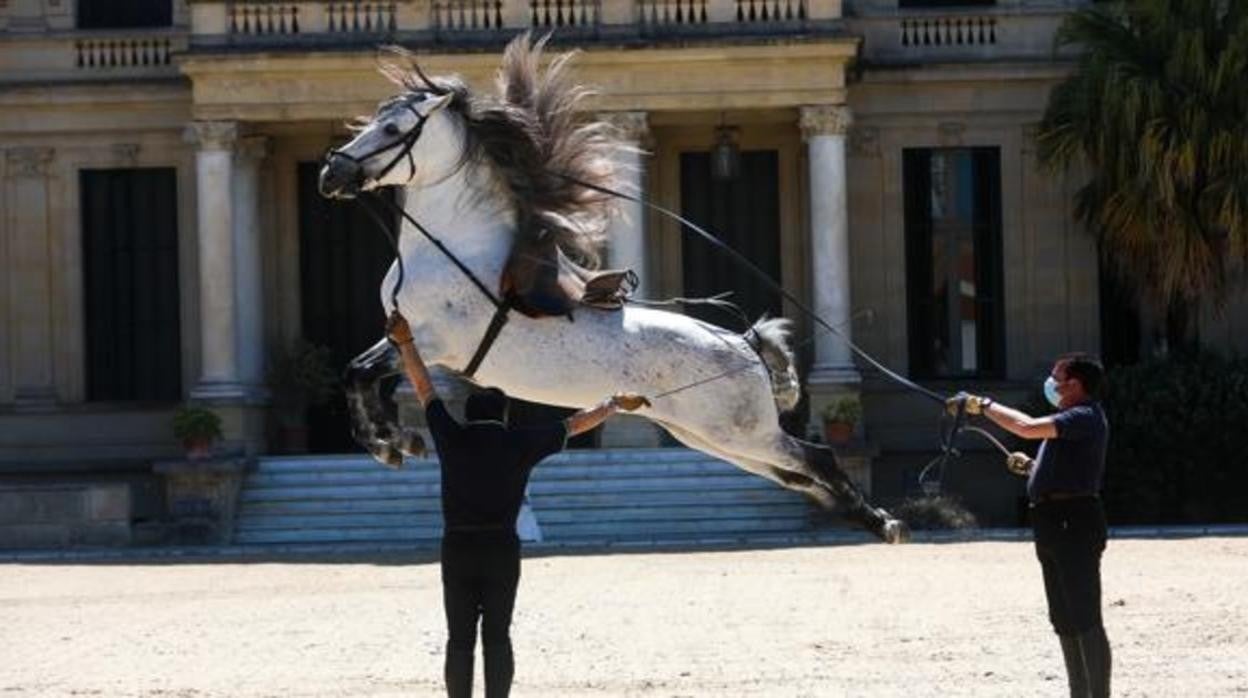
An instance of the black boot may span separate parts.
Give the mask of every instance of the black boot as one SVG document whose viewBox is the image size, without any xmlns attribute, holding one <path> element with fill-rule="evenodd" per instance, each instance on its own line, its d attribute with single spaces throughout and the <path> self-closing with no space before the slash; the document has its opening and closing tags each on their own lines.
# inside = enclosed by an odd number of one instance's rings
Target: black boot
<svg viewBox="0 0 1248 698">
<path fill-rule="evenodd" d="M 483 648 L 485 689 L 486 698 L 508 698 L 514 675 L 514 658 L 511 644 L 509 638 L 502 641 L 485 643 Z"/>
<path fill-rule="evenodd" d="M 444 677 L 448 698 L 471 698 L 472 692 L 474 656 L 475 647 L 467 650 L 452 647 L 448 644 L 445 660 L 444 671 Z"/>
<path fill-rule="evenodd" d="M 1102 625 L 1090 630 L 1079 636 L 1079 642 L 1083 649 L 1087 670 L 1090 698 L 1109 698 L 1111 691 L 1112 655 L 1108 640 Z"/>
<path fill-rule="evenodd" d="M 1071 698 L 1089 698 L 1090 692 L 1087 667 L 1082 646 L 1081 636 L 1073 635 L 1059 635 L 1065 664 Z"/>
</svg>

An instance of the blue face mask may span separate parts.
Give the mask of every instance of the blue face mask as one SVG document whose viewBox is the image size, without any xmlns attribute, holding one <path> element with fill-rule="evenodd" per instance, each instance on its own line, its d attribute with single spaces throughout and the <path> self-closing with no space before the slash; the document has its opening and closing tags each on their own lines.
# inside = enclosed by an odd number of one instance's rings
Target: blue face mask
<svg viewBox="0 0 1248 698">
<path fill-rule="evenodd" d="M 1049 403 L 1055 408 L 1060 407 L 1060 396 L 1057 390 L 1058 383 L 1053 376 L 1049 376 L 1044 383 L 1043 388 L 1044 394 Z"/>
</svg>

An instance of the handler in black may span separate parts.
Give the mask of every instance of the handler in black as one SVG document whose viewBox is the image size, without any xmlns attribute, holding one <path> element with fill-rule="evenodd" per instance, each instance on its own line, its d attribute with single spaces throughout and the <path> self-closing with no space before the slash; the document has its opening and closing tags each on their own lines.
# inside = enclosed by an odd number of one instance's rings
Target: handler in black
<svg viewBox="0 0 1248 698">
<path fill-rule="evenodd" d="M 497 389 L 482 390 L 468 397 L 462 426 L 450 415 L 436 393 L 418 353 L 412 384 L 424 407 L 441 465 L 441 493 L 444 527 L 441 561 L 445 611 L 449 630 L 444 673 L 447 691 L 451 698 L 471 697 L 477 622 L 481 620 L 486 698 L 505 698 L 509 694 L 514 668 L 509 631 L 520 572 L 520 543 L 514 528 L 530 471 L 542 459 L 563 449 L 566 439 L 594 428 L 620 409 L 631 411 L 650 403 L 640 396 L 619 393 L 593 409 L 581 411 L 562 421 L 534 428 L 509 428 L 506 423 L 507 397 Z"/>
<path fill-rule="evenodd" d="M 1071 354 L 1058 358 L 1045 385 L 1046 398 L 1060 411 L 1048 417 L 1034 418 L 984 397 L 963 395 L 950 401 L 964 400 L 967 414 L 982 414 L 1006 430 L 1026 439 L 1044 439 L 1033 463 L 1024 453 L 1010 455 L 1010 469 L 1028 475 L 1027 487 L 1037 555 L 1042 567 L 1050 620 L 1061 641 L 1072 698 L 1100 698 L 1110 696 L 1111 650 L 1102 622 L 1100 562 L 1107 541 L 1106 521 L 1099 495 L 1102 485 L 1108 433 L 1107 420 L 1097 397 L 1104 371 L 1098 360 L 1086 354 Z"/>
</svg>

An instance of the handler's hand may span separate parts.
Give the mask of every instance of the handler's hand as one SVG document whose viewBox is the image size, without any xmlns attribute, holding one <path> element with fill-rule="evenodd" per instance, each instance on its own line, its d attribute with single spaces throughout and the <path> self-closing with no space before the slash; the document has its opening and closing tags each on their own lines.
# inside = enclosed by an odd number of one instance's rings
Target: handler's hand
<svg viewBox="0 0 1248 698">
<path fill-rule="evenodd" d="M 643 407 L 651 407 L 650 401 L 645 397 L 637 394 L 627 393 L 618 393 L 611 397 L 611 403 L 616 407 L 623 410 L 631 412 Z"/>
<path fill-rule="evenodd" d="M 951 415 L 957 414 L 960 403 L 965 403 L 965 413 L 969 415 L 981 415 L 983 412 L 992 401 L 986 397 L 974 395 L 963 392 L 959 392 L 958 394 L 946 400 L 946 410 Z"/>
<path fill-rule="evenodd" d="M 1030 473 L 1035 464 L 1033 459 L 1025 453 L 1021 452 L 1014 452 L 1009 454 L 1006 460 L 1007 469 L 1012 473 L 1020 476 L 1027 477 Z"/>
</svg>

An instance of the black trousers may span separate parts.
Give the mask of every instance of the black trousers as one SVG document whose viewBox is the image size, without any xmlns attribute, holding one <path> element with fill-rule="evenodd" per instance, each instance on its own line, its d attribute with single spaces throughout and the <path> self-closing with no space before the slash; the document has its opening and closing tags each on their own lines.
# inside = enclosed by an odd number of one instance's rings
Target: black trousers
<svg viewBox="0 0 1248 698">
<path fill-rule="evenodd" d="M 1050 621 L 1058 635 L 1076 635 L 1102 627 L 1100 562 L 1106 544 L 1107 530 L 1105 515 L 1099 499 L 1088 497 L 1036 504 L 1031 511 L 1036 553 L 1042 568 Z"/>
<path fill-rule="evenodd" d="M 514 661 L 509 632 L 520 573 L 520 544 L 513 532 L 488 536 L 447 534 L 443 539 L 441 566 L 444 603 L 448 632 L 445 668 L 446 691 L 450 698 L 468 698 L 472 695 L 473 666 L 478 620 L 480 620 L 484 660 L 485 694 L 488 698 L 507 698 L 514 673 Z"/>
</svg>

